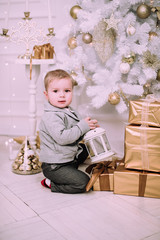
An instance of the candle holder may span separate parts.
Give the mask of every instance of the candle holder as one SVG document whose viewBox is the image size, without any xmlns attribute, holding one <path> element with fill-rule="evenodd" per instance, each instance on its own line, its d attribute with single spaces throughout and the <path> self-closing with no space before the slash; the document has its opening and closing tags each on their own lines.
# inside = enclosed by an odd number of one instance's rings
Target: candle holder
<svg viewBox="0 0 160 240">
<path fill-rule="evenodd" d="M 2 34 L 0 34 L 0 36 L 7 37 L 9 37 L 9 35 L 7 34 L 9 30 L 10 29 L 2 28 Z"/>
<path fill-rule="evenodd" d="M 31 20 L 33 18 L 30 18 L 30 12 L 24 12 L 25 18 L 21 18 L 24 20 Z"/>
<path fill-rule="evenodd" d="M 20 55 L 19 58 L 25 59 L 29 59 L 31 55 L 30 48 L 31 44 L 35 43 L 38 44 L 45 42 L 47 42 L 54 36 L 55 36 L 54 32 L 54 28 L 49 28 L 49 34 L 45 35 L 44 30 L 42 27 L 38 28 L 36 22 L 32 21 L 32 19 L 30 16 L 30 12 L 26 11 L 25 13 L 24 11 L 24 16 L 23 21 L 18 22 L 18 27 L 11 27 L 11 32 L 9 38 L 9 40 L 17 44 L 21 43 L 25 44 L 26 48 L 26 51 L 24 55 Z M 4 30 L 3 36 L 8 36 L 6 32 Z"/>
<path fill-rule="evenodd" d="M 54 29 L 55 28 L 48 28 L 49 34 L 48 32 L 47 36 L 55 36 Z"/>
</svg>

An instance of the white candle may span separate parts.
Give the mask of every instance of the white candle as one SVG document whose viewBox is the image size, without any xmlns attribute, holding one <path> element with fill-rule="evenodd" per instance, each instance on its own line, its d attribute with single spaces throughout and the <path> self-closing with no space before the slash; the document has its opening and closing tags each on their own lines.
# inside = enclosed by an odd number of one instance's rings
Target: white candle
<svg viewBox="0 0 160 240">
<path fill-rule="evenodd" d="M 10 0 L 8 0 L 7 5 L 7 11 L 4 12 L 5 16 L 5 26 L 3 26 L 7 29 L 8 29 L 8 25 L 9 13 L 10 4 Z"/>
<path fill-rule="evenodd" d="M 25 10 L 27 13 L 29 8 L 28 7 L 28 0 L 26 0 L 26 8 Z"/>
<path fill-rule="evenodd" d="M 7 29 L 8 29 L 8 12 L 6 11 L 4 12 L 5 16 L 5 21 L 4 28 Z"/>
<path fill-rule="evenodd" d="M 49 28 L 53 27 L 52 26 L 51 19 L 51 9 L 50 0 L 48 0 L 48 16 Z"/>
</svg>

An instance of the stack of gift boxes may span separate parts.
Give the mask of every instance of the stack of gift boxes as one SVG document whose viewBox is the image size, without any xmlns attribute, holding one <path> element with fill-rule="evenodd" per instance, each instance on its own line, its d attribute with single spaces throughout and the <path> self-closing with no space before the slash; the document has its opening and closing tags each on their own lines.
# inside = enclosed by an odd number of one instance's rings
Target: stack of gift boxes
<svg viewBox="0 0 160 240">
<path fill-rule="evenodd" d="M 119 163 L 116 169 L 112 172 L 113 180 L 111 180 L 110 186 L 108 190 L 112 190 L 116 194 L 122 194 L 127 195 L 149 197 L 160 198 L 160 102 L 152 99 L 144 99 L 142 100 L 130 101 L 129 120 L 129 125 L 126 126 L 125 133 L 125 155 L 123 163 Z M 93 186 L 93 190 L 107 190 L 107 187 L 103 188 L 104 183 L 103 179 L 105 175 L 111 175 L 108 173 L 103 172 L 95 182 Z"/>
<path fill-rule="evenodd" d="M 129 120 L 130 125 L 126 126 L 125 133 L 125 154 L 124 165 L 119 165 L 114 173 L 114 193 L 119 194 L 124 194 L 137 196 L 152 197 L 160 198 L 160 102 L 157 101 L 151 98 L 151 99 L 140 100 L 134 101 L 130 101 Z"/>
</svg>

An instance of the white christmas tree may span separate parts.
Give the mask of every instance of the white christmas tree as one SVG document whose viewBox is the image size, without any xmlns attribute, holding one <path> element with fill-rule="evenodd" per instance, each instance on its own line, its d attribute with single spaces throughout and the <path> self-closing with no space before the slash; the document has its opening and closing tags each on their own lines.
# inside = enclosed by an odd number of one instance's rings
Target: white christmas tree
<svg viewBox="0 0 160 240">
<path fill-rule="evenodd" d="M 66 26 L 57 33 L 57 38 L 66 39 L 66 53 L 60 54 L 57 57 L 59 67 L 71 72 L 78 85 L 80 90 L 85 89 L 87 95 L 90 97 L 92 106 L 96 108 L 100 108 L 106 104 L 113 104 L 120 114 L 128 109 L 128 103 L 130 99 L 145 97 L 152 92 L 157 98 L 160 93 L 160 53 L 159 49 L 160 45 L 160 1 L 149 0 L 147 1 L 137 0 L 82 0 L 70 8 L 69 12 L 72 19 L 72 24 Z"/>
</svg>

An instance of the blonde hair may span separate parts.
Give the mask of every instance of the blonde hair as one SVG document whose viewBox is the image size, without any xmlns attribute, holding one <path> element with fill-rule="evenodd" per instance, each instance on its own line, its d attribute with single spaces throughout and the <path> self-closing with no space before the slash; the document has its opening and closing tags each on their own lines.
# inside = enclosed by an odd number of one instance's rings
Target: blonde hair
<svg viewBox="0 0 160 240">
<path fill-rule="evenodd" d="M 72 83 L 72 88 L 75 84 L 75 81 L 68 72 L 65 71 L 61 69 L 56 69 L 58 70 L 54 70 L 47 73 L 44 79 L 44 86 L 46 91 L 47 91 L 49 84 L 56 79 L 66 79 L 64 78 L 68 79 L 71 79 Z"/>
</svg>

